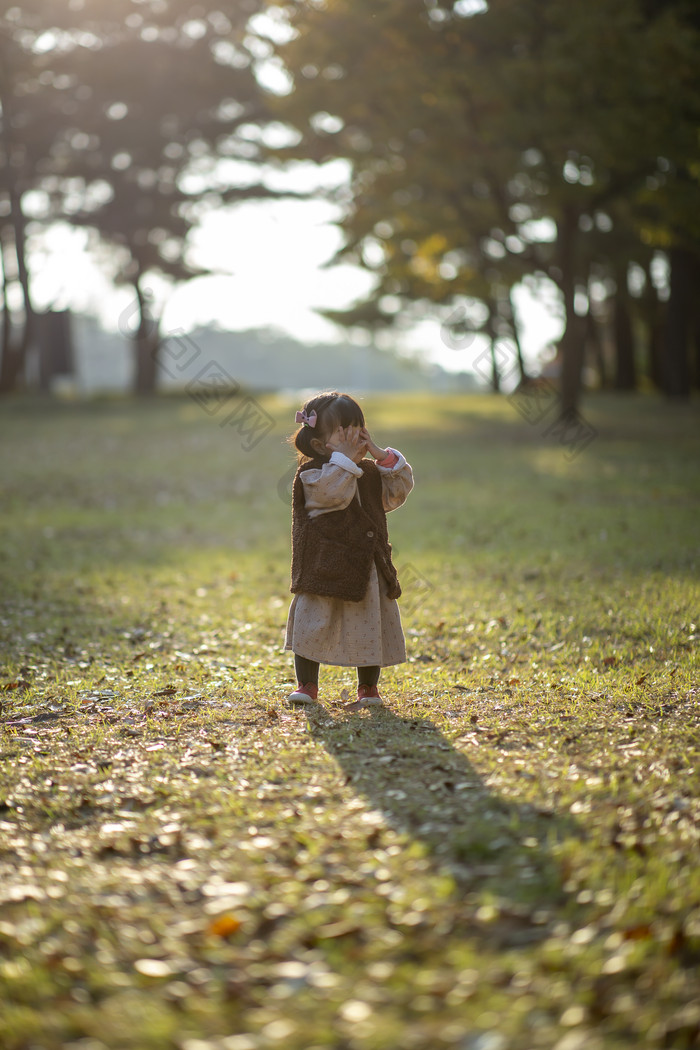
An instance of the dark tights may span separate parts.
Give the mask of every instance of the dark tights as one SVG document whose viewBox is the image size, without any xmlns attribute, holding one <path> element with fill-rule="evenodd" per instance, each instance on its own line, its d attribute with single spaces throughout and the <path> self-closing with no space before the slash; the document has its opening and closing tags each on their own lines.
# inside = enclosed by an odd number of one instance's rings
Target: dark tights
<svg viewBox="0 0 700 1050">
<path fill-rule="evenodd" d="M 295 668 L 298 682 L 302 684 L 312 683 L 317 686 L 319 674 L 319 663 L 294 654 Z M 357 667 L 358 685 L 377 686 L 380 674 L 380 666 L 371 666 Z"/>
</svg>

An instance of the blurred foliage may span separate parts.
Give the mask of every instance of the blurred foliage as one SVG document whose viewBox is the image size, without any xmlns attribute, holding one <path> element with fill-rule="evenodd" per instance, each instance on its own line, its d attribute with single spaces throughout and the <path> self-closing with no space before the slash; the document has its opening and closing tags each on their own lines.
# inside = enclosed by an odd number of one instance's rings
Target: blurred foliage
<svg viewBox="0 0 700 1050">
<path fill-rule="evenodd" d="M 557 287 L 566 323 L 561 342 L 561 412 L 576 411 L 586 353 L 603 385 L 634 389 L 640 369 L 659 389 L 683 397 L 700 381 L 700 320 L 694 288 L 700 278 L 700 84 L 700 26 L 695 5 L 684 0 L 593 0 L 582 7 L 562 0 L 419 0 L 335 0 L 331 3 L 249 0 L 224 8 L 214 0 L 119 0 L 113 5 L 33 0 L 0 13 L 0 259 L 4 270 L 1 391 L 15 386 L 31 333 L 31 275 L 24 248 L 28 224 L 61 220 L 89 228 L 114 281 L 131 283 L 142 315 L 135 336 L 138 389 L 155 388 L 158 323 L 145 308 L 145 275 L 159 273 L 176 282 L 198 273 L 188 252 L 189 233 L 205 211 L 231 202 L 276 195 L 263 181 L 261 162 L 344 158 L 350 165 L 350 185 L 338 190 L 345 243 L 338 257 L 355 261 L 376 275 L 375 287 L 366 301 L 327 315 L 341 324 L 370 328 L 409 324 L 431 309 L 451 328 L 480 331 L 493 346 L 493 383 L 499 383 L 496 343 L 510 345 L 526 384 L 512 290 L 523 282 L 536 291 L 546 279 Z M 21 286 L 23 305 L 10 323 L 13 284 Z M 290 89 L 272 93 L 269 71 Z M 671 269 L 668 277 L 658 275 L 660 259 Z"/>
<path fill-rule="evenodd" d="M 0 190 L 13 191 L 19 209 L 24 201 L 30 218 L 43 221 L 60 219 L 89 228 L 109 250 L 103 258 L 115 281 L 133 284 L 138 303 L 143 304 L 145 274 L 157 272 L 179 281 L 201 272 L 187 260 L 188 234 L 205 209 L 240 200 L 274 195 L 261 183 L 255 162 L 260 146 L 255 132 L 269 116 L 264 92 L 257 82 L 246 24 L 262 5 L 256 2 L 238 3 L 226 12 L 216 3 L 121 2 L 112 5 L 36 2 L 8 8 L 0 18 L 0 99 L 2 103 Z M 158 327 L 143 312 L 137 333 L 137 389 L 154 387 Z M 6 244 L 6 274 L 12 248 L 22 251 L 23 230 L 8 224 L 9 212 L 0 210 L 0 235 Z M 31 313 L 31 304 L 25 294 L 25 313 Z M 222 168 L 224 158 L 237 163 Z"/>
<path fill-rule="evenodd" d="M 477 299 L 488 305 L 486 335 L 509 339 L 518 333 L 509 292 L 518 281 L 546 276 L 559 287 L 565 312 L 563 408 L 577 404 L 585 334 L 575 297 L 604 282 L 611 299 L 633 263 L 647 270 L 653 250 L 678 244 L 696 260 L 700 252 L 700 145 L 700 28 L 692 6 L 680 3 L 655 8 L 635 0 L 598 0 L 579 6 L 560 0 L 493 0 L 489 3 L 350 0 L 313 4 L 280 2 L 292 33 L 277 49 L 294 82 L 279 111 L 298 131 L 298 142 L 281 154 L 323 161 L 343 156 L 353 170 L 343 225 L 345 244 L 340 253 L 376 274 L 371 317 L 365 303 L 333 317 L 348 323 L 392 324 L 412 314 L 406 307 Z"/>
</svg>

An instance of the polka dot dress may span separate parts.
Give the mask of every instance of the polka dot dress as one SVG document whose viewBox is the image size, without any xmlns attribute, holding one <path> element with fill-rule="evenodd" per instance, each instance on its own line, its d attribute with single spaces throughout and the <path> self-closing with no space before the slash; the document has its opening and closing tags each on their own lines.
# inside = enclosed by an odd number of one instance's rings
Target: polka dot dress
<svg viewBox="0 0 700 1050">
<path fill-rule="evenodd" d="M 287 622 L 285 648 L 301 656 L 321 663 L 343 666 L 388 666 L 406 661 L 406 652 L 398 602 L 387 597 L 385 580 L 379 577 L 376 566 L 372 565 L 369 583 L 365 597 L 360 603 L 308 594 L 296 594 L 292 601 Z"/>
<path fill-rule="evenodd" d="M 285 648 L 300 656 L 325 664 L 344 666 L 389 666 L 406 661 L 406 650 L 398 602 L 388 597 L 386 582 L 373 563 L 365 597 L 359 603 L 305 593 L 296 594 L 291 603 L 286 627 Z M 349 505 L 357 491 L 357 474 L 362 472 L 350 459 L 336 452 L 321 469 L 311 469 L 303 472 L 306 511 L 312 516 L 337 510 Z M 398 451 L 392 450 L 397 461 L 391 468 L 381 468 L 384 510 L 388 512 L 402 505 L 413 486 L 412 469 Z"/>
</svg>

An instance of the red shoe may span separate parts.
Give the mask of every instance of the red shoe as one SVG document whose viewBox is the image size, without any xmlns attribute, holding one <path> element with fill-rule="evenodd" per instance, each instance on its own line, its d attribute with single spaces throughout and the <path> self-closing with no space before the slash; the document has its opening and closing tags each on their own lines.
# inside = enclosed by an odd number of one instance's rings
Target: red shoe
<svg viewBox="0 0 700 1050">
<path fill-rule="evenodd" d="M 297 689 L 288 696 L 287 701 L 290 705 L 303 705 L 317 701 L 318 687 L 312 683 L 304 684 L 298 683 Z"/>
<path fill-rule="evenodd" d="M 357 704 L 368 705 L 381 704 L 383 701 L 376 686 L 362 685 L 358 687 L 357 696 Z"/>
</svg>

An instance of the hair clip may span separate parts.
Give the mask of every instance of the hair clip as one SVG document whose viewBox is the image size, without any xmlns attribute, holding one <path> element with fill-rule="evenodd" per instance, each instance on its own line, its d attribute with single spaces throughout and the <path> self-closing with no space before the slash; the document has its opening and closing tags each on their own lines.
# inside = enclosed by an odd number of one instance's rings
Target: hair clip
<svg viewBox="0 0 700 1050">
<path fill-rule="evenodd" d="M 301 411 L 297 411 L 295 419 L 296 423 L 302 423 L 312 428 L 316 427 L 317 419 L 317 413 L 313 410 L 309 415 L 303 410 Z"/>
</svg>

